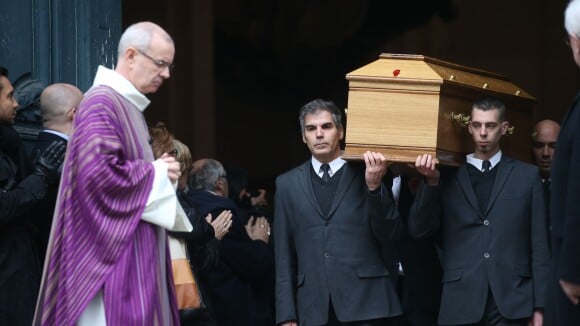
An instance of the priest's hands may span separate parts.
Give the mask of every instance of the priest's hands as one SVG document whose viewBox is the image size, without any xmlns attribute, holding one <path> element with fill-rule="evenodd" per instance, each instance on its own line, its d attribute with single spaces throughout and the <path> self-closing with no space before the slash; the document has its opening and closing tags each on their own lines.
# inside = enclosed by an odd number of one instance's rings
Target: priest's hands
<svg viewBox="0 0 580 326">
<path fill-rule="evenodd" d="M 160 158 L 160 160 L 164 161 L 168 166 L 168 176 L 172 184 L 176 183 L 181 175 L 180 168 L 180 162 L 176 161 L 175 157 L 168 154 L 169 153 L 164 153 Z"/>
<path fill-rule="evenodd" d="M 366 151 L 363 155 L 366 167 L 365 172 L 365 179 L 368 189 L 371 191 L 375 190 L 381 186 L 382 179 L 387 172 L 388 162 L 382 153 Z"/>
</svg>

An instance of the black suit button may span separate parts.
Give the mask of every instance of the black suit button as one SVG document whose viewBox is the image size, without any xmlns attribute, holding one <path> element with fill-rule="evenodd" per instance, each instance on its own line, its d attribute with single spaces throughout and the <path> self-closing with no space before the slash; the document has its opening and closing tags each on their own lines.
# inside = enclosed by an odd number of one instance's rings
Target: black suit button
<svg viewBox="0 0 580 326">
<path fill-rule="evenodd" d="M 485 259 L 486 259 L 490 258 L 490 254 L 488 253 L 484 253 L 484 255 L 483 255 Z"/>
<path fill-rule="evenodd" d="M 324 255 L 324 257 L 328 259 L 330 256 L 328 252 L 325 252 Z"/>
<path fill-rule="evenodd" d="M 487 226 L 488 224 L 489 226 L 489 222 L 487 219 L 483 221 L 483 224 Z"/>
<path fill-rule="evenodd" d="M 326 221 L 324 225 L 327 226 L 330 224 L 327 222 Z"/>
</svg>

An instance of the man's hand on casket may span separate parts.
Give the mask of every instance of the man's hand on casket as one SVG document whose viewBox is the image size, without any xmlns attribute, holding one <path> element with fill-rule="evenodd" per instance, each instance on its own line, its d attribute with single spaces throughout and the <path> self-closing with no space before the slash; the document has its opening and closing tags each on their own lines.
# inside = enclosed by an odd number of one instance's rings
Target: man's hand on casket
<svg viewBox="0 0 580 326">
<path fill-rule="evenodd" d="M 415 163 L 415 168 L 420 174 L 424 176 L 428 185 L 434 186 L 439 184 L 440 172 L 436 168 L 437 161 L 432 155 L 428 154 L 424 154 L 418 156 Z"/>
</svg>

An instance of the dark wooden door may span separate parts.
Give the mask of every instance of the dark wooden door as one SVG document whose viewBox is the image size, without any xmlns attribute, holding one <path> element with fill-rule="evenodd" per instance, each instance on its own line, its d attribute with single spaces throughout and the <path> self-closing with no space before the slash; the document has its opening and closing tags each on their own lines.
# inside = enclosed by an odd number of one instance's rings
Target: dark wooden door
<svg viewBox="0 0 580 326">
<path fill-rule="evenodd" d="M 90 87 L 98 65 L 113 66 L 116 58 L 116 46 L 121 33 L 121 0 L 0 0 L 0 65 L 8 68 L 11 80 L 16 89 L 15 93 L 20 105 L 15 126 L 27 143 L 33 140 L 41 127 L 40 113 L 38 105 L 40 92 L 48 85 L 59 82 L 73 84 L 84 92 Z"/>
</svg>

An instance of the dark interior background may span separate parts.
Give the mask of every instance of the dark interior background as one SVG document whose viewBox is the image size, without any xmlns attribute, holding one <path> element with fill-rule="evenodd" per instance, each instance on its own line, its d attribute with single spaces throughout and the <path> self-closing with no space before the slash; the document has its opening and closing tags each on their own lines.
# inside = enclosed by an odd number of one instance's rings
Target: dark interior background
<svg viewBox="0 0 580 326">
<path fill-rule="evenodd" d="M 122 5 L 123 28 L 136 21 L 151 20 L 163 26 L 174 38 L 176 45 L 175 69 L 171 78 L 158 93 L 151 96 L 152 104 L 145 114 L 149 122 L 164 121 L 176 136 L 191 147 L 194 158 L 213 157 L 224 163 L 240 165 L 248 171 L 252 185 L 266 187 L 272 195 L 274 177 L 308 159 L 308 152 L 301 140 L 297 120 L 297 112 L 301 105 L 317 97 L 334 100 L 340 107 L 346 107 L 348 87 L 345 74 L 376 59 L 383 52 L 421 54 L 506 75 L 522 88 L 536 97 L 538 102 L 533 111 L 533 120 L 549 118 L 559 121 L 578 90 L 578 72 L 569 50 L 564 43 L 563 13 L 567 0 L 502 1 L 498 0 L 418 0 L 396 1 L 372 0 L 205 0 L 181 1 L 123 0 Z"/>
</svg>

